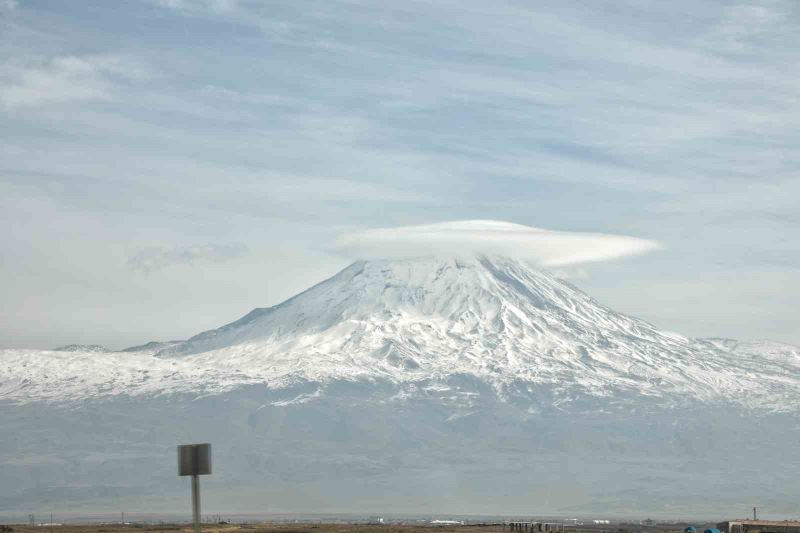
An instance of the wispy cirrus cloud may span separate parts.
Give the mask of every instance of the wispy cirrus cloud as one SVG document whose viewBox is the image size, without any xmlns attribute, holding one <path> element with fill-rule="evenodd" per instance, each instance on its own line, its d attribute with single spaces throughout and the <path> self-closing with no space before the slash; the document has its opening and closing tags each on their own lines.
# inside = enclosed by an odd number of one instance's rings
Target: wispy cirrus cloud
<svg viewBox="0 0 800 533">
<path fill-rule="evenodd" d="M 207 9 L 216 12 L 228 12 L 237 8 L 240 0 L 155 0 L 155 3 L 163 7 L 176 10 L 186 11 Z"/>
<path fill-rule="evenodd" d="M 249 253 L 248 247 L 240 243 L 230 244 L 208 244 L 179 247 L 147 247 L 137 252 L 128 259 L 127 263 L 130 268 L 145 273 L 149 273 L 175 265 L 195 265 L 221 263 L 241 258 Z"/>
<path fill-rule="evenodd" d="M 114 55 L 93 55 L 79 56 L 69 55 L 44 59 L 39 57 L 24 59 L 10 60 L 0 66 L 0 106 L 10 109 L 71 102 L 109 100 L 113 98 L 115 83 L 120 80 L 140 79 L 148 76 L 149 72 L 142 62 Z"/>
</svg>

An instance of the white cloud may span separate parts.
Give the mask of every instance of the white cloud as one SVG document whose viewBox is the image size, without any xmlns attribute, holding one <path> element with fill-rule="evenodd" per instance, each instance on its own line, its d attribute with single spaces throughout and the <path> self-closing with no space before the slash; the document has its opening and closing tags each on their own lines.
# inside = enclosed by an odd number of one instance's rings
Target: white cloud
<svg viewBox="0 0 800 533">
<path fill-rule="evenodd" d="M 199 9 L 205 9 L 217 12 L 227 12 L 235 10 L 238 6 L 239 0 L 156 0 L 156 4 L 166 8 L 183 11 L 187 11 Z"/>
<path fill-rule="evenodd" d="M 783 21 L 787 19 L 790 12 L 789 6 L 781 0 L 773 1 L 737 3 L 727 7 L 717 25 L 712 30 L 706 38 L 710 47 L 724 52 L 743 52 L 771 38 L 782 29 Z"/>
<path fill-rule="evenodd" d="M 19 5 L 17 0 L 0 0 L 0 10 L 12 10 L 16 9 Z"/>
<path fill-rule="evenodd" d="M 13 61 L 0 66 L 0 106 L 9 109 L 38 106 L 55 103 L 82 101 L 108 100 L 112 98 L 115 80 L 122 79 L 141 79 L 148 76 L 148 70 L 140 63 L 116 56 L 93 55 L 95 56 L 62 56 L 44 60 Z"/>
<path fill-rule="evenodd" d="M 369 230 L 343 235 L 336 239 L 332 245 L 332 251 L 357 258 L 413 257 L 433 255 L 497 254 L 524 258 L 546 268 L 609 260 L 657 249 L 660 245 L 653 241 L 627 236 L 590 233 L 553 231 L 500 221 L 473 220 Z"/>
<path fill-rule="evenodd" d="M 249 250 L 244 244 L 207 244 L 184 247 L 169 248 L 165 247 L 150 247 L 139 251 L 128 260 L 128 264 L 131 268 L 148 273 L 178 264 L 220 263 L 245 256 Z"/>
</svg>

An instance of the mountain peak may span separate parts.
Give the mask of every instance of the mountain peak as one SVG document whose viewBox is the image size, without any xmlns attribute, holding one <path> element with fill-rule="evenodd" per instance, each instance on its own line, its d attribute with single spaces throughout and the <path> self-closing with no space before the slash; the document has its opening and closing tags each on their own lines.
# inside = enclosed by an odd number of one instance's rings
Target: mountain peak
<svg viewBox="0 0 800 533">
<path fill-rule="evenodd" d="M 357 261 L 327 280 L 274 307 L 257 309 L 233 323 L 198 335 L 159 354 L 163 357 L 195 355 L 204 360 L 234 360 L 241 366 L 260 368 L 267 366 L 283 376 L 298 375 L 322 380 L 366 376 L 390 376 L 401 381 L 454 373 L 471 374 L 498 384 L 519 379 L 552 382 L 567 381 L 598 385 L 597 371 L 627 386 L 662 382 L 667 375 L 681 381 L 681 369 L 669 370 L 677 358 L 697 358 L 690 340 L 662 333 L 647 323 L 625 316 L 604 307 L 579 290 L 519 260 L 503 256 L 469 255 L 457 256 Z"/>
<path fill-rule="evenodd" d="M 522 261 L 505 256 L 478 254 L 465 254 L 396 259 L 377 259 L 356 261 L 329 279 L 274 307 L 255 309 L 242 318 L 221 328 L 202 333 L 162 354 L 196 353 L 233 345 L 261 341 L 273 341 L 317 335 L 330 329 L 375 327 L 387 333 L 393 329 L 393 325 L 449 321 L 458 330 L 466 324 L 492 329 L 505 326 L 501 314 L 517 316 L 513 322 L 522 321 L 548 310 L 575 311 L 587 305 L 598 305 L 581 291 Z M 386 322 L 386 328 L 380 327 L 379 322 Z"/>
</svg>

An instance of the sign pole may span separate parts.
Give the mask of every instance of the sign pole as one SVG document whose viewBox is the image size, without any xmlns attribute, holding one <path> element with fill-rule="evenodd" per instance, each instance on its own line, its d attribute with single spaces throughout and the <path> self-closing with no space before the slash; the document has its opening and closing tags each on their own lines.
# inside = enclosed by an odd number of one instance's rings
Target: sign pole
<svg viewBox="0 0 800 533">
<path fill-rule="evenodd" d="M 199 476 L 195 473 L 192 477 L 192 499 L 193 513 L 194 533 L 200 533 L 200 497 Z"/>
<path fill-rule="evenodd" d="M 201 533 L 201 520 L 199 475 L 206 475 L 211 474 L 211 447 L 209 443 L 204 444 L 196 444 L 182 445 L 178 446 L 178 472 L 179 476 L 191 476 L 191 490 L 194 533 Z"/>
</svg>

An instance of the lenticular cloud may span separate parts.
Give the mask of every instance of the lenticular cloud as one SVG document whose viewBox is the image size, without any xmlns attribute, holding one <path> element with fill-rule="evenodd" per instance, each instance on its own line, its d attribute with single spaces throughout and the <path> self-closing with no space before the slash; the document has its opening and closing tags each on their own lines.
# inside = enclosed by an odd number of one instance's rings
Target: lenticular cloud
<svg viewBox="0 0 800 533">
<path fill-rule="evenodd" d="M 369 230 L 342 235 L 335 240 L 332 247 L 334 251 L 352 257 L 365 259 L 426 256 L 434 255 L 497 254 L 524 258 L 545 267 L 553 267 L 608 260 L 641 253 L 658 248 L 658 242 L 627 236 L 591 233 L 552 231 L 508 222 L 475 220 Z"/>
</svg>

